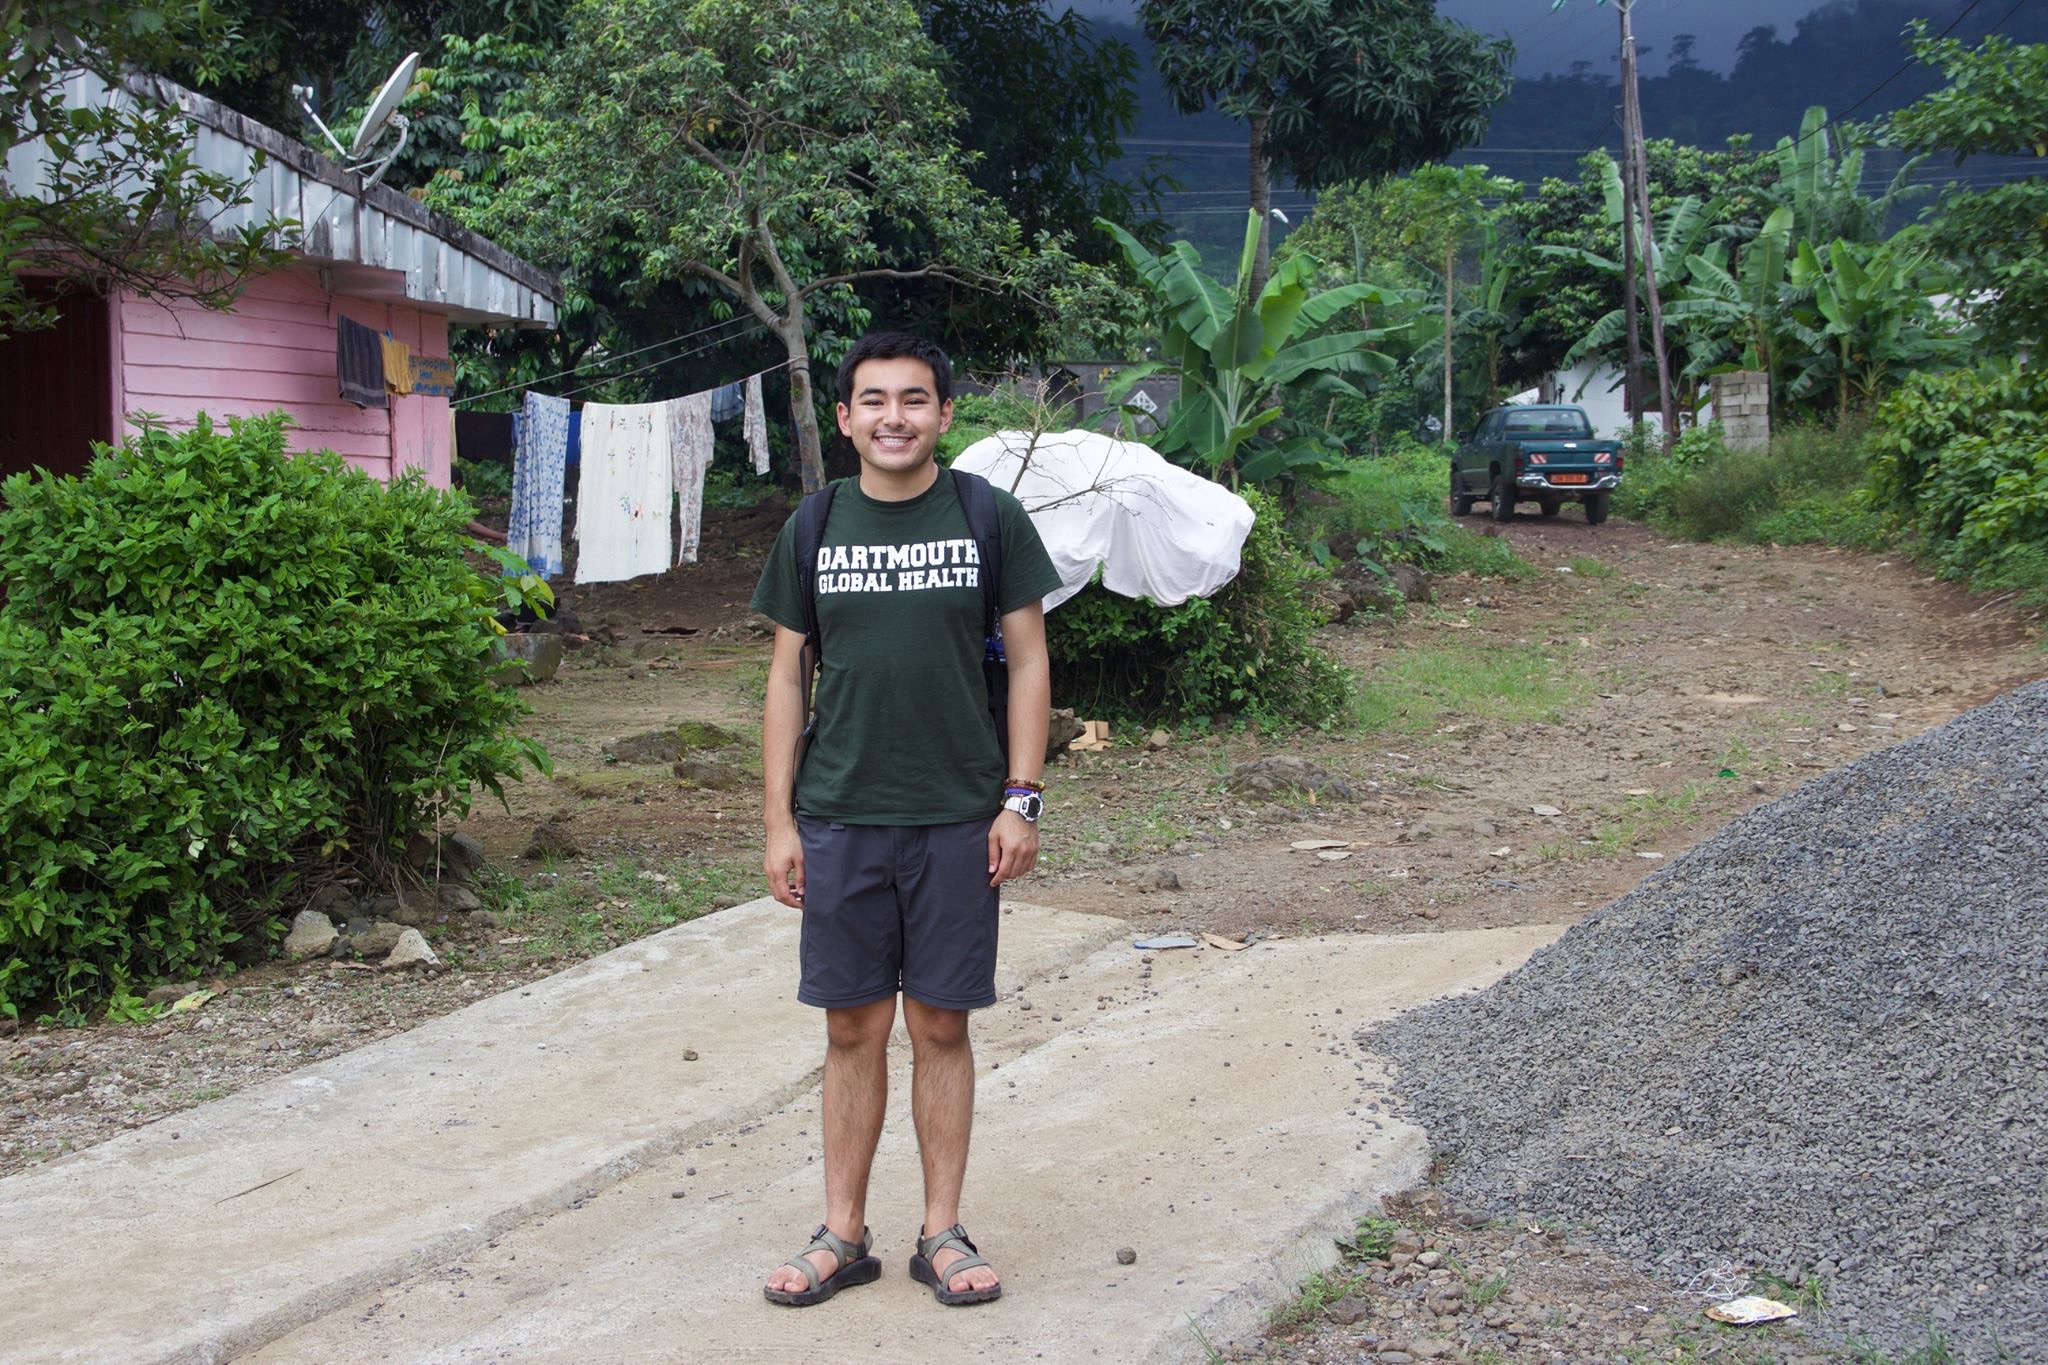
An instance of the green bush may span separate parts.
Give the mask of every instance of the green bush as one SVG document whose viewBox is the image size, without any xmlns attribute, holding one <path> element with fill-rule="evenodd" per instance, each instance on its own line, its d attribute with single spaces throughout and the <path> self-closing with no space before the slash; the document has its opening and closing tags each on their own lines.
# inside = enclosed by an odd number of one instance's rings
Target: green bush
<svg viewBox="0 0 2048 1365">
<path fill-rule="evenodd" d="M 1479 535 L 1457 524 L 1448 514 L 1448 448 L 1401 438 L 1389 442 L 1382 456 L 1354 460 L 1326 483 L 1322 491 L 1304 503 L 1298 515 L 1301 537 L 1324 558 L 1356 559 L 1382 566 L 1404 561 L 1442 573 L 1467 572 L 1485 576 L 1519 576 L 1529 571 L 1503 538 Z"/>
<path fill-rule="evenodd" d="M 402 879 L 408 839 L 543 754 L 511 733 L 524 704 L 486 680 L 498 588 L 465 561 L 470 504 L 409 476 L 386 488 L 331 454 L 287 456 L 282 415 L 173 434 L 158 428 L 100 454 L 79 478 L 13 476 L 0 487 L 0 769 L 7 791 L 0 818 L 0 1013 L 46 1003 L 74 1021 L 95 1000 L 123 1003 L 133 982 L 210 970 L 231 943 L 261 944 L 292 884 L 314 864 L 353 871 L 387 888 Z"/>
<path fill-rule="evenodd" d="M 1709 423 L 1683 432 L 1667 457 L 1654 442 L 1631 446 L 1625 476 L 1616 498 L 1616 511 L 1689 538 L 1775 544 L 1822 543 L 1870 548 L 1884 544 L 1889 531 L 1867 494 L 1869 467 L 1864 434 L 1857 426 L 1792 425 L 1777 432 L 1766 449 L 1730 449 L 1718 424 Z"/>
<path fill-rule="evenodd" d="M 472 498 L 510 498 L 512 490 L 512 469 L 509 463 L 475 459 L 458 461 L 455 466 L 455 473 L 462 490 Z"/>
<path fill-rule="evenodd" d="M 1911 525 L 1942 571 L 1982 587 L 2048 591 L 2048 573 L 2042 572 L 2043 546 L 2048 544 L 2048 375 L 2000 363 L 1975 370 L 1915 375 L 1880 405 L 1873 445 L 1878 455 L 1873 489 L 1883 504 Z"/>
<path fill-rule="evenodd" d="M 1322 615 L 1304 588 L 1323 572 L 1294 549 L 1271 499 L 1253 490 L 1244 493 L 1258 517 L 1244 546 L 1240 574 L 1213 598 L 1192 598 L 1175 608 L 1117 595 L 1093 584 L 1048 615 L 1047 626 L 1055 700 L 1082 715 L 1148 722 L 1203 723 L 1218 713 L 1273 726 L 1329 727 L 1345 713 L 1350 694 L 1350 675 L 1312 641 Z"/>
</svg>

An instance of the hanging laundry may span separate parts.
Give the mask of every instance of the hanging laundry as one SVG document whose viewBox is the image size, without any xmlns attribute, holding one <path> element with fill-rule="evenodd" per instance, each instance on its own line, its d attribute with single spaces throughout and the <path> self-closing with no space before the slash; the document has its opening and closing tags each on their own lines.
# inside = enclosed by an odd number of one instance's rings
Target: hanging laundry
<svg viewBox="0 0 2048 1365">
<path fill-rule="evenodd" d="M 714 450 L 712 419 L 714 393 L 706 392 L 672 400 L 668 405 L 673 472 L 678 508 L 677 564 L 697 562 L 701 530 L 703 488 Z"/>
<path fill-rule="evenodd" d="M 762 391 L 761 375 L 757 374 L 745 380 L 744 436 L 751 455 L 755 475 L 766 475 L 769 470 L 769 451 Z"/>
<path fill-rule="evenodd" d="M 727 421 L 742 414 L 744 406 L 744 385 L 740 380 L 711 390 L 711 420 L 715 423 Z"/>
<path fill-rule="evenodd" d="M 411 381 L 413 394 L 426 396 L 452 397 L 455 383 L 454 363 L 451 358 L 414 354 L 411 359 Z"/>
<path fill-rule="evenodd" d="M 383 364 L 384 386 L 389 392 L 408 396 L 413 390 L 412 359 L 410 346 L 386 335 L 379 338 Z"/>
<path fill-rule="evenodd" d="M 581 418 L 582 464 L 577 496 L 576 533 L 578 552 L 575 580 L 578 584 L 625 579 L 664 571 L 668 567 L 674 497 L 674 465 L 667 403 L 620 405 L 586 403 Z"/>
<path fill-rule="evenodd" d="M 545 577 L 559 575 L 564 570 L 562 545 L 564 468 L 568 439 L 570 405 L 568 399 L 528 392 L 514 427 L 513 489 L 508 526 L 508 549 L 524 558 L 536 573 Z"/>
<path fill-rule="evenodd" d="M 366 408 L 387 408 L 382 340 L 377 332 L 344 316 L 336 315 L 336 366 L 340 397 Z"/>
</svg>

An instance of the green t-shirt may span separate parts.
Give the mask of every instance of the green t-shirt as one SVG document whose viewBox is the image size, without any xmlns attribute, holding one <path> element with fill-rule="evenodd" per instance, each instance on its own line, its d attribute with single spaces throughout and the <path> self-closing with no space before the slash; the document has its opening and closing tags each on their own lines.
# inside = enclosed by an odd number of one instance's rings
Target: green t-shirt
<svg viewBox="0 0 2048 1365">
<path fill-rule="evenodd" d="M 814 700 L 816 728 L 797 779 L 796 808 L 804 815 L 852 824 L 923 825 L 961 822 L 993 815 L 1000 806 L 1005 773 L 983 679 L 984 622 L 977 550 L 949 472 L 942 469 L 932 488 L 904 502 L 880 502 L 860 492 L 857 479 L 842 480 L 832 504 L 820 551 L 817 604 L 823 663 Z M 1045 597 L 1060 581 L 1033 525 L 1016 498 L 998 487 L 996 497 L 1002 552 L 1000 613 L 1007 613 Z M 794 563 L 794 516 L 782 528 L 751 602 L 754 609 L 794 631 L 805 630 L 804 582 Z"/>
</svg>

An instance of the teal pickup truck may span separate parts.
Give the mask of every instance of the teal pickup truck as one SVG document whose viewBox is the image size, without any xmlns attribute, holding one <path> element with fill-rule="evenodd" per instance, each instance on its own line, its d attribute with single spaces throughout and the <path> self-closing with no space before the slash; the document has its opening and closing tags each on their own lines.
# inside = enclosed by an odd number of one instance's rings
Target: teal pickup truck
<svg viewBox="0 0 2048 1365">
<path fill-rule="evenodd" d="M 1493 521 L 1510 521 L 1517 501 L 1535 502 L 1545 516 L 1555 516 L 1567 500 L 1583 505 L 1588 524 L 1598 525 L 1607 519 L 1612 491 L 1623 476 L 1623 454 L 1618 440 L 1596 438 L 1584 409 L 1566 405 L 1517 405 L 1490 410 L 1451 455 L 1449 508 L 1454 516 L 1468 515 L 1475 500 L 1489 500 Z"/>
</svg>

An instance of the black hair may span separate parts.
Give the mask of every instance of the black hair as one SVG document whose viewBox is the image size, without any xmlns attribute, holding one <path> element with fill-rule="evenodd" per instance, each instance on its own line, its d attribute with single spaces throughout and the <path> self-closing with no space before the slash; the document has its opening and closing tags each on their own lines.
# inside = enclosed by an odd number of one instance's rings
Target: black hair
<svg viewBox="0 0 2048 1365">
<path fill-rule="evenodd" d="M 854 343 L 840 363 L 837 372 L 838 401 L 851 405 L 853 380 L 856 369 L 863 361 L 908 358 L 926 363 L 934 374 L 935 400 L 943 404 L 952 398 L 952 377 L 950 361 L 945 351 L 935 343 L 913 334 L 900 331 L 881 331 L 867 333 Z"/>
</svg>

